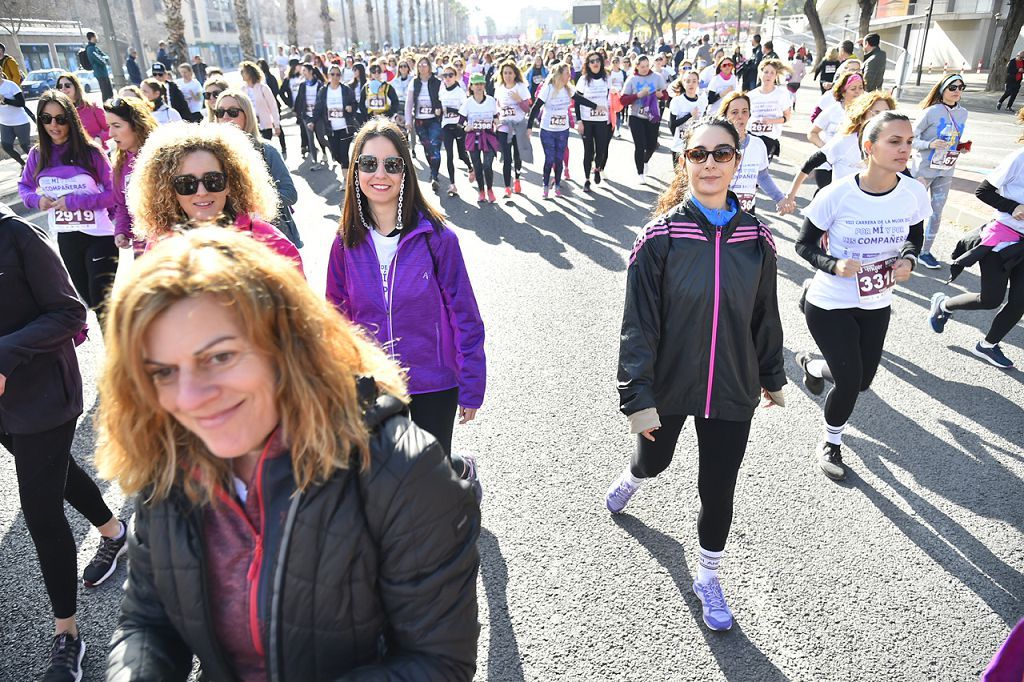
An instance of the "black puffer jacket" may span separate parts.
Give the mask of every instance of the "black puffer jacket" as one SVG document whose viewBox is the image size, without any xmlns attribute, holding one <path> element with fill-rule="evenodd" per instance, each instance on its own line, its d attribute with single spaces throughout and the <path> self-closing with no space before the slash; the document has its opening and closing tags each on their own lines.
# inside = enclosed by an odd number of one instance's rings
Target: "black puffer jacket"
<svg viewBox="0 0 1024 682">
<path fill-rule="evenodd" d="M 401 403 L 385 395 L 367 413 L 367 424 L 375 429 L 371 438 L 372 464 L 364 475 L 342 470 L 327 483 L 295 496 L 289 456 L 264 460 L 261 495 L 266 495 L 266 518 L 280 518 L 280 524 L 267 524 L 258 602 L 270 680 L 305 682 L 313 680 L 470 680 L 474 675 L 478 632 L 476 590 L 480 513 L 468 484 L 456 478 L 438 442 L 410 422 Z M 107 675 L 109 682 L 186 680 L 195 654 L 201 662 L 204 679 L 222 682 L 234 679 L 211 626 L 201 532 L 202 513 L 180 495 L 155 504 L 137 504 L 134 530 L 129 537 L 129 577 L 121 618 L 113 637 Z"/>
<path fill-rule="evenodd" d="M 722 229 L 713 226 L 689 198 L 666 215 L 651 222 L 637 236 L 627 273 L 626 298 L 621 334 L 618 375 L 621 410 L 626 416 L 654 407 L 660 415 L 688 415 L 735 421 L 750 421 L 758 404 L 761 386 L 775 392 L 786 383 L 783 361 L 783 336 L 776 295 L 777 258 L 770 230 L 750 215 L 740 210 Z M 730 191 L 729 200 L 738 206 L 737 197 Z"/>
</svg>

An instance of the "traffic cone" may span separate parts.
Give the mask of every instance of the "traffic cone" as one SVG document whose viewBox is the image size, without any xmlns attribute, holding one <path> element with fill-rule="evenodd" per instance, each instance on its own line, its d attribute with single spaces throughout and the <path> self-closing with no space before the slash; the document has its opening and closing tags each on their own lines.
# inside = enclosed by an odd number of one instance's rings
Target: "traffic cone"
<svg viewBox="0 0 1024 682">
<path fill-rule="evenodd" d="M 982 69 L 983 61 L 982 59 L 979 59 L 976 71 L 976 73 L 981 73 Z"/>
<path fill-rule="evenodd" d="M 949 65 L 948 60 L 944 62 L 943 71 L 943 75 L 947 75 L 949 70 Z"/>
</svg>

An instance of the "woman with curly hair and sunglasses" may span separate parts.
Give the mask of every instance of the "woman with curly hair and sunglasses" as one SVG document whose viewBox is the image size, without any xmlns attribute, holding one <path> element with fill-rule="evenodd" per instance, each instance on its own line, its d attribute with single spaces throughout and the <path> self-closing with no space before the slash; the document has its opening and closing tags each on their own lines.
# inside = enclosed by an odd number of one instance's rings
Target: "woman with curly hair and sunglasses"
<svg viewBox="0 0 1024 682">
<path fill-rule="evenodd" d="M 302 264 L 298 249 L 270 222 L 276 218 L 278 210 L 276 193 L 265 191 L 273 185 L 265 162 L 246 134 L 235 126 L 180 123 L 161 127 L 152 134 L 138 157 L 128 191 L 128 205 L 135 219 L 136 231 L 151 243 L 167 237 L 178 229 L 210 224 L 233 227 L 266 243 L 275 251 L 292 259 L 301 271 Z"/>
<path fill-rule="evenodd" d="M 478 499 L 482 496 L 474 456 L 452 454 L 451 446 L 456 413 L 462 425 L 474 419 L 483 402 L 486 380 L 484 328 L 457 237 L 434 206 L 427 202 L 413 171 L 409 146 L 401 129 L 392 121 L 376 117 L 362 127 L 353 144 L 355 164 L 351 167 L 339 231 L 330 253 L 326 297 L 346 316 L 372 333 L 393 359 L 400 360 L 408 372 L 411 416 L 416 424 L 433 435 L 450 456 L 455 473 L 473 483 Z"/>
<path fill-rule="evenodd" d="M 105 144 L 109 138 L 109 132 L 103 109 L 85 100 L 83 88 L 77 76 L 71 73 L 63 73 L 58 77 L 55 88 L 67 96 L 73 102 L 81 120 L 83 126 L 90 136 L 98 140 L 101 144 Z"/>
<path fill-rule="evenodd" d="M 102 326 L 104 320 L 107 295 L 117 269 L 118 251 L 114 239 L 114 225 L 107 212 L 114 206 L 114 185 L 109 160 L 84 129 L 72 101 L 62 93 L 50 89 L 40 97 L 37 107 L 38 143 L 30 152 L 18 186 L 20 196 L 26 208 L 46 211 L 50 230 L 56 234 L 61 255 L 77 291 L 89 308 L 95 310 Z"/>
<path fill-rule="evenodd" d="M 114 206 L 115 242 L 118 248 L 126 249 L 134 245 L 137 253 L 141 253 L 144 242 L 133 239 L 133 219 L 127 205 L 126 192 L 138 153 L 149 137 L 158 128 L 158 123 L 153 117 L 150 108 L 144 101 L 134 98 L 114 98 L 104 104 L 104 109 L 112 140 L 115 144 L 115 153 L 113 169 L 114 187 Z"/>
<path fill-rule="evenodd" d="M 439 445 L 408 420 L 405 382 L 397 364 L 313 291 L 292 266 L 260 244 L 226 229 L 202 228 L 165 239 L 137 262 L 113 297 L 108 358 L 100 381 L 98 469 L 135 500 L 135 521 L 128 533 L 129 573 L 107 663 L 107 680 L 185 682 L 197 657 L 207 680 L 337 680 L 342 679 L 471 680 L 475 669 L 478 633 L 476 585 L 480 515 L 469 485 L 454 476 Z"/>
<path fill-rule="evenodd" d="M 621 411 L 628 417 L 630 432 L 637 435 L 637 448 L 629 465 L 610 486 L 604 502 L 611 513 L 621 513 L 643 482 L 669 467 L 685 420 L 692 418 L 697 434 L 699 511 L 697 521 L 699 552 L 693 589 L 703 606 L 703 621 L 712 630 L 730 630 L 734 621 L 717 576 L 732 521 L 735 487 L 759 396 L 765 396 L 764 406 L 783 405 L 782 389 L 786 382 L 783 352 L 783 334 L 776 294 L 777 256 L 770 230 L 742 208 L 729 186 L 739 165 L 740 137 L 733 125 L 722 118 L 702 118 L 686 130 L 685 146 L 672 183 L 659 200 L 654 219 L 639 234 L 628 265 L 625 308 L 621 330 L 618 377 Z"/>
</svg>

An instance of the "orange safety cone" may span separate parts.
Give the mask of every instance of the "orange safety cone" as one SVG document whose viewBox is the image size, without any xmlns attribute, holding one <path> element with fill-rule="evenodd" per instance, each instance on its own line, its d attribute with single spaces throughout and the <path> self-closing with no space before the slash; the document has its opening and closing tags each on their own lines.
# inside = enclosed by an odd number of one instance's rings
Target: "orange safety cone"
<svg viewBox="0 0 1024 682">
<path fill-rule="evenodd" d="M 949 65 L 948 60 L 944 62 L 943 69 L 943 75 L 944 75 L 948 74 L 949 70 Z"/>
<path fill-rule="evenodd" d="M 976 73 L 981 73 L 983 64 L 983 60 L 979 59 L 976 71 Z"/>
</svg>

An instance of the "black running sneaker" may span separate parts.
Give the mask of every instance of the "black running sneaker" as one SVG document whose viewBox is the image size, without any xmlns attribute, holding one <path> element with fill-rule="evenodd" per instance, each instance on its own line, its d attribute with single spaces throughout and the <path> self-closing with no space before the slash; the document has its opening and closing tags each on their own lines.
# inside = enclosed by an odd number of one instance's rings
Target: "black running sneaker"
<svg viewBox="0 0 1024 682">
<path fill-rule="evenodd" d="M 118 558 L 126 551 L 127 531 L 127 525 L 122 521 L 122 527 L 125 531 L 120 539 L 116 540 L 101 536 L 99 549 L 83 572 L 83 584 L 87 587 L 95 587 L 103 583 L 117 568 Z"/>
<path fill-rule="evenodd" d="M 599 169 L 595 169 L 594 174 L 594 183 L 596 184 L 600 184 L 602 180 L 601 173 L 602 171 Z"/>
<path fill-rule="evenodd" d="M 817 456 L 819 466 L 824 474 L 832 480 L 840 481 L 846 478 L 846 469 L 842 461 L 841 446 L 823 441 L 819 446 Z"/>
<path fill-rule="evenodd" d="M 806 388 L 814 395 L 820 395 L 823 391 L 825 383 L 824 379 L 820 377 L 816 377 L 808 373 L 807 366 L 811 359 L 809 353 L 801 351 L 795 355 L 795 360 L 803 371 L 803 382 Z"/>
<path fill-rule="evenodd" d="M 82 662 L 86 649 L 84 641 L 80 632 L 78 638 L 73 638 L 68 632 L 55 635 L 51 648 L 49 665 L 43 677 L 41 678 L 42 682 L 79 682 L 83 679 Z"/>
</svg>

